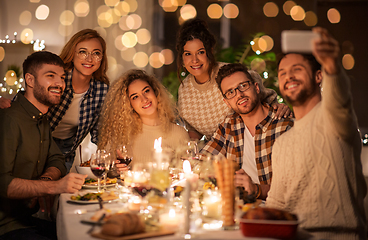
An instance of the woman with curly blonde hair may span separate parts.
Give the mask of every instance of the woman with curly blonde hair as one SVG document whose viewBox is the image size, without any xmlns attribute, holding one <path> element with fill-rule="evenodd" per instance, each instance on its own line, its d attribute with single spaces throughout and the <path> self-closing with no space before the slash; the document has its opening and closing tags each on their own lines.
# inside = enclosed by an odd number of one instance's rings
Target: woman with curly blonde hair
<svg viewBox="0 0 368 240">
<path fill-rule="evenodd" d="M 151 160 L 152 152 L 155 139 L 162 137 L 162 146 L 170 148 L 174 150 L 182 144 L 189 141 L 189 137 L 185 129 L 175 124 L 176 114 L 176 108 L 168 92 L 162 84 L 154 77 L 141 70 L 129 70 L 120 77 L 110 88 L 105 100 L 101 115 L 99 139 L 98 147 L 114 153 L 119 146 L 124 145 L 128 146 L 132 151 L 133 159 L 133 164 L 139 162 L 145 163 Z M 118 164 L 117 167 L 124 167 Z"/>
</svg>

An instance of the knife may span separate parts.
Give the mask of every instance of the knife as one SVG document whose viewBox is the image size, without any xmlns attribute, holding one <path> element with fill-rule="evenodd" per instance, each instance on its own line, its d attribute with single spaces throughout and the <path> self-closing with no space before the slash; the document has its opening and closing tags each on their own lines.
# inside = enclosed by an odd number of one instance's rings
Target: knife
<svg viewBox="0 0 368 240">
<path fill-rule="evenodd" d="M 96 225 L 101 225 L 102 224 L 102 220 L 105 218 L 106 214 L 104 213 L 98 220 L 91 228 L 91 230 L 90 228 L 87 232 L 87 234 L 91 234 L 93 232 Z"/>
<path fill-rule="evenodd" d="M 97 198 L 99 203 L 100 209 L 103 209 L 103 200 L 98 194 Z"/>
</svg>

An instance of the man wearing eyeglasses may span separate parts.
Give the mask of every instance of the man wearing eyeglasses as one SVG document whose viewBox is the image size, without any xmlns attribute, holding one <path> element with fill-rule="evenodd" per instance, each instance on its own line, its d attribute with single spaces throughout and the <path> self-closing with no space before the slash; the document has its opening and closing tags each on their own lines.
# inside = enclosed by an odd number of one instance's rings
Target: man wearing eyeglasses
<svg viewBox="0 0 368 240">
<path fill-rule="evenodd" d="M 276 138 L 278 137 L 293 126 L 293 119 L 282 117 L 281 119 L 275 118 L 274 109 L 268 105 L 261 103 L 261 97 L 262 93 L 258 84 L 255 78 L 260 78 L 259 74 L 253 71 L 251 75 L 243 64 L 235 63 L 226 65 L 220 68 L 216 80 L 219 88 L 223 94 L 225 103 L 236 113 L 227 116 L 202 151 L 206 151 L 215 155 L 221 155 L 226 158 L 235 159 L 239 165 L 240 169 L 236 172 L 235 181 L 236 186 L 243 187 L 245 191 L 260 199 L 265 199 L 269 190 L 272 176 L 271 158 L 272 146 Z"/>
</svg>

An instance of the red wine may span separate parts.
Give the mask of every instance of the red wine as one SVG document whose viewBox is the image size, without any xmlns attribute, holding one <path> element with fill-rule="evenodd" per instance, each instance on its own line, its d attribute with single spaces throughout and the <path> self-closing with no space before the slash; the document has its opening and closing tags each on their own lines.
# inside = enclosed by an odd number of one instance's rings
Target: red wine
<svg viewBox="0 0 368 240">
<path fill-rule="evenodd" d="M 131 157 L 125 157 L 123 158 L 117 158 L 120 162 L 122 164 L 126 164 L 127 166 L 131 163 L 132 159 Z"/>
<path fill-rule="evenodd" d="M 91 167 L 91 170 L 94 175 L 99 178 L 100 176 L 101 178 L 104 174 L 106 169 L 104 168 L 106 167 Z"/>
</svg>

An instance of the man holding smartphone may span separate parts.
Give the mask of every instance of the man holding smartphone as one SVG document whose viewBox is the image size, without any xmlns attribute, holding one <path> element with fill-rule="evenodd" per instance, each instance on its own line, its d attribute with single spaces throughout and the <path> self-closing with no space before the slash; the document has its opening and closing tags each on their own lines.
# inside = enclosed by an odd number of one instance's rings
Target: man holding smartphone
<svg viewBox="0 0 368 240">
<path fill-rule="evenodd" d="M 313 41 L 312 55 L 307 55 L 295 53 L 288 53 L 279 61 L 278 72 L 280 92 L 293 107 L 295 118 L 294 127 L 275 141 L 272 154 L 273 164 L 273 179 L 266 203 L 267 206 L 286 210 L 297 214 L 301 222 L 299 226 L 308 231 L 318 238 L 325 239 L 366 239 L 367 234 L 365 213 L 363 203 L 367 190 L 362 170 L 360 157 L 361 149 L 361 140 L 353 107 L 349 80 L 339 62 L 339 49 L 338 42 L 324 29 L 314 27 L 313 31 L 319 34 L 320 38 Z M 323 68 L 318 68 L 319 63 Z M 321 92 L 323 87 L 323 99 Z"/>
</svg>

